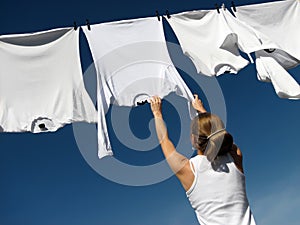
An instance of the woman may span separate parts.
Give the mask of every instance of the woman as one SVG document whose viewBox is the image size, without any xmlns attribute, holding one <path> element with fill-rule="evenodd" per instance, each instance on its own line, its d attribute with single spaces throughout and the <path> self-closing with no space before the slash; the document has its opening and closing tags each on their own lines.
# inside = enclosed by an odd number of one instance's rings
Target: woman
<svg viewBox="0 0 300 225">
<path fill-rule="evenodd" d="M 250 209 L 246 194 L 245 185 L 245 178 L 243 173 L 242 156 L 241 150 L 234 144 L 232 136 L 226 131 L 223 123 L 218 116 L 208 113 L 200 100 L 196 94 L 192 105 L 200 113 L 192 120 L 191 127 L 191 140 L 193 148 L 197 150 L 197 155 L 189 160 L 184 156 L 177 152 L 173 144 L 168 137 L 167 129 L 164 123 L 161 108 L 161 99 L 155 95 L 150 101 L 152 110 L 155 120 L 156 131 L 160 145 L 168 163 L 172 170 L 180 181 L 194 210 L 201 225 L 256 225 Z"/>
</svg>

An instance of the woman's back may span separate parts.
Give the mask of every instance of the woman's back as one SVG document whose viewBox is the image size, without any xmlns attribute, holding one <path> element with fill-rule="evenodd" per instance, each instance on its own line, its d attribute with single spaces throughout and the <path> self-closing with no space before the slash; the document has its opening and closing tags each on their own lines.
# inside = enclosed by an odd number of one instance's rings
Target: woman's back
<svg viewBox="0 0 300 225">
<path fill-rule="evenodd" d="M 191 187 L 186 193 L 189 200 L 196 213 L 198 219 L 201 225 L 256 225 L 250 209 L 246 194 L 245 185 L 245 175 L 239 171 L 234 163 L 234 161 L 230 154 L 227 154 L 222 156 L 218 156 L 214 162 L 209 162 L 206 156 L 200 155 L 193 157 L 190 161 L 193 166 L 195 174 L 195 178 Z"/>
</svg>

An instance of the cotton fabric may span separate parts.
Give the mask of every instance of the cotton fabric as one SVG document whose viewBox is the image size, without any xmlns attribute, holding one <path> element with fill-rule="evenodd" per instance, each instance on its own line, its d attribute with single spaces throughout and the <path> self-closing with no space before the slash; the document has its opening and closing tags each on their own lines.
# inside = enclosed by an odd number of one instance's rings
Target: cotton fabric
<svg viewBox="0 0 300 225">
<path fill-rule="evenodd" d="M 79 55 L 79 30 L 76 31 L 72 28 L 59 28 L 51 30 L 26 34 L 20 34 L 4 35 L 0 36 L 0 131 L 5 132 L 31 132 L 35 133 L 51 131 L 55 131 L 66 124 L 82 121 L 93 123 L 97 123 L 97 112 L 84 86 Z"/>
<path fill-rule="evenodd" d="M 192 185 L 186 193 L 191 204 L 195 211 L 198 220 L 201 225 L 219 225 L 223 224 L 238 225 L 256 225 L 255 221 L 250 209 L 246 193 L 245 180 L 245 176 L 237 169 L 231 156 L 229 154 L 222 156 L 218 156 L 216 160 L 212 163 L 208 161 L 206 156 L 198 155 L 190 159 L 191 168 L 194 173 L 195 177 Z"/>
<path fill-rule="evenodd" d="M 255 51 L 258 76 L 259 80 L 268 82 L 272 82 L 275 90 L 280 98 L 299 99 L 300 93 L 300 86 L 296 81 L 286 70 L 294 67 L 300 64 L 300 42 L 299 44 L 300 33 L 298 28 L 300 17 L 300 2 L 296 0 L 287 0 L 285 1 L 280 1 L 258 4 L 249 5 L 236 7 L 236 11 L 235 14 L 238 19 L 251 27 L 261 41 L 263 43 L 271 41 L 275 46 L 271 48 L 265 48 Z"/>
<path fill-rule="evenodd" d="M 117 21 L 91 25 L 91 31 L 86 27 L 82 27 L 86 36 L 91 50 L 97 73 L 98 83 L 98 147 L 98 154 L 99 158 L 113 154 L 107 129 L 107 125 L 105 116 L 110 104 L 122 106 L 136 106 L 142 102 L 148 102 L 150 97 L 156 95 L 162 98 L 173 92 L 187 99 L 188 106 L 191 117 L 197 115 L 190 103 L 193 99 L 193 95 L 180 76 L 172 62 L 169 56 L 163 30 L 162 21 L 158 21 L 157 17 L 149 17 L 145 18 Z"/>
<path fill-rule="evenodd" d="M 250 63 L 240 55 L 237 42 L 238 42 L 237 36 L 228 25 L 225 19 L 227 12 L 221 9 L 219 14 L 216 10 L 195 10 L 193 11 L 183 12 L 176 14 L 172 14 L 168 21 L 175 33 L 181 46 L 183 53 L 189 57 L 195 65 L 197 72 L 209 76 L 214 76 L 226 73 L 236 73 Z"/>
</svg>

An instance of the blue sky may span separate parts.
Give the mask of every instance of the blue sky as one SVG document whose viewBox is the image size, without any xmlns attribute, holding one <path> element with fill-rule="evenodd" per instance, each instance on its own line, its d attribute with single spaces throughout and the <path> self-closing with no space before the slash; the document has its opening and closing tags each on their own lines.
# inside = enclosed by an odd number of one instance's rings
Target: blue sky
<svg viewBox="0 0 300 225">
<path fill-rule="evenodd" d="M 174 176 L 155 184 L 144 186 L 130 186 L 117 183 L 107 179 L 91 168 L 82 155 L 72 125 L 68 125 L 54 133 L 39 134 L 21 133 L 0 133 L 0 225 L 69 225 L 142 225 L 159 224 L 164 225 L 199 224 L 181 186 Z M 271 84 L 259 82 L 256 77 L 255 66 L 250 64 L 236 75 L 224 75 L 217 78 L 218 84 L 224 97 L 227 115 L 227 128 L 243 152 L 248 196 L 257 224 L 270 225 L 288 224 L 295 225 L 299 223 L 300 217 L 298 210 L 300 199 L 298 192 L 300 184 L 299 148 L 300 102 L 277 98 Z M 117 20 L 153 16 L 158 9 L 162 14 L 167 9 L 172 13 L 197 9 L 212 9 L 215 2 L 207 1 L 181 1 L 177 0 L 155 1 L 138 1 L 134 0 L 120 1 L 53 1 L 46 2 L 30 0 L 21 2 L 2 0 L 0 12 L 0 34 L 26 33 L 73 25 L 75 19 L 78 25 L 84 25 L 87 17 L 91 24 Z M 159 147 L 149 151 L 133 151 L 127 148 L 117 139 L 110 127 L 111 137 L 117 160 L 137 166 L 153 164 L 163 159 Z M 145 105 L 132 110 L 130 114 L 130 125 L 133 133 L 139 138 L 148 138 L 153 128 L 148 129 L 151 114 L 149 106 Z M 189 59 L 182 55 L 179 62 L 174 58 L 175 66 L 181 63 L 188 66 L 191 77 L 179 70 L 182 76 L 192 91 L 200 94 L 206 106 L 208 106 L 207 96 L 196 83 L 210 83 L 210 79 L 196 74 L 195 69 Z M 171 139 L 177 143 L 180 136 L 180 126 L 177 122 L 179 117 L 170 104 L 164 102 L 164 112 Z M 80 42 L 83 72 L 87 70 L 92 61 L 86 40 L 81 31 Z M 87 133 L 90 142 L 87 150 L 96 153 L 96 132 Z M 177 43 L 177 40 L 167 23 L 164 23 L 167 41 Z M 184 152 L 190 152 L 189 133 L 184 133 Z M 264 2 L 256 0 L 236 0 L 236 5 Z M 300 82 L 300 66 L 289 72 Z M 94 125 L 81 125 L 88 126 L 90 130 L 96 129 Z M 145 178 L 156 175 L 144 173 Z M 217 104 L 220 99 L 216 98 L 212 104 Z M 229 8 L 231 1 L 224 1 Z M 96 163 L 102 164 L 101 160 L 95 159 Z M 124 109 L 117 108 L 117 113 Z"/>
</svg>

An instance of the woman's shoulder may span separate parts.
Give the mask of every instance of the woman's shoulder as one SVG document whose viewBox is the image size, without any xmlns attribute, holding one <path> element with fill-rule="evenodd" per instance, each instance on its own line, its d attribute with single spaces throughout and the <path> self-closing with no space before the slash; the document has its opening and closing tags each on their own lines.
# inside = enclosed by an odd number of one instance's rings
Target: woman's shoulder
<svg viewBox="0 0 300 225">
<path fill-rule="evenodd" d="M 206 156 L 197 154 L 197 155 L 194 156 L 190 158 L 190 161 L 193 161 L 191 162 L 195 161 L 204 160 L 202 159 L 206 158 Z"/>
<path fill-rule="evenodd" d="M 192 157 L 191 159 L 190 157 L 190 162 L 192 163 L 195 168 L 199 168 L 197 167 L 202 163 L 200 162 L 207 161 L 208 161 L 206 156 L 197 154 L 197 155 Z"/>
</svg>

